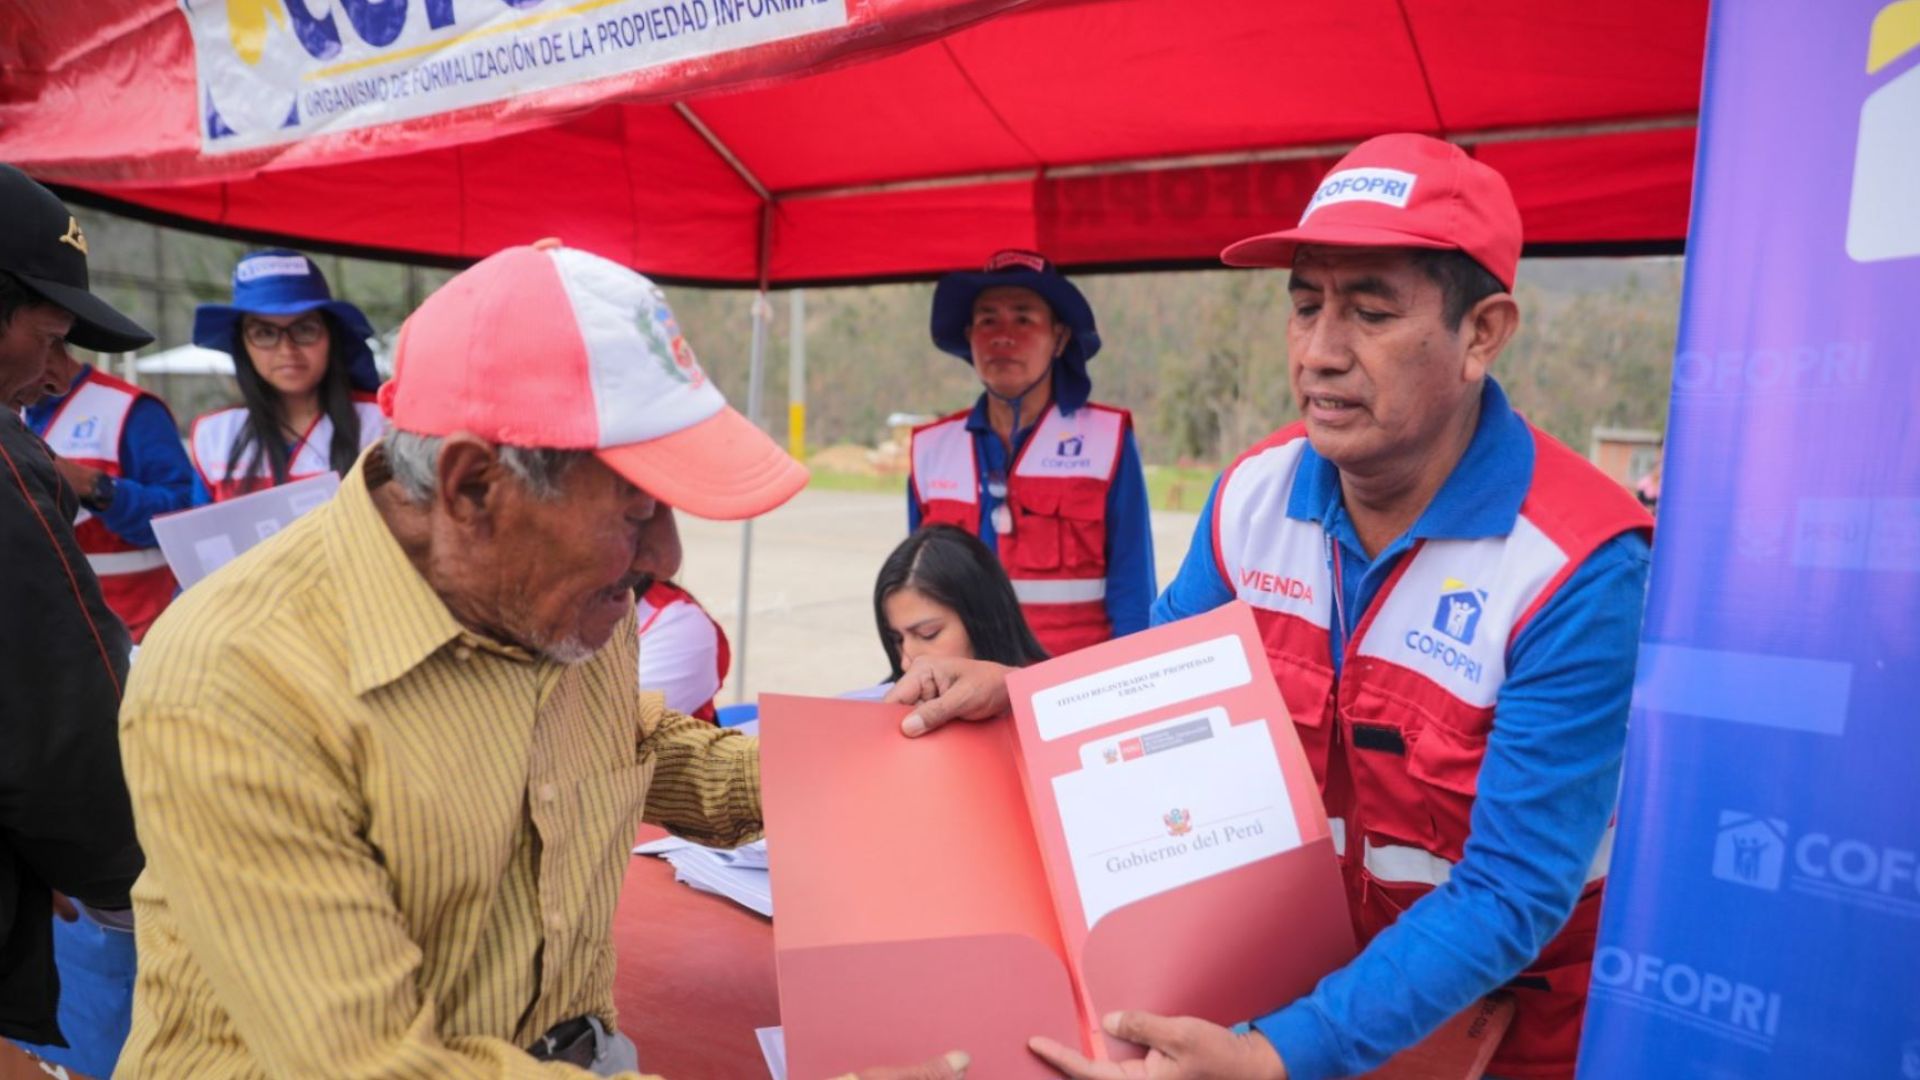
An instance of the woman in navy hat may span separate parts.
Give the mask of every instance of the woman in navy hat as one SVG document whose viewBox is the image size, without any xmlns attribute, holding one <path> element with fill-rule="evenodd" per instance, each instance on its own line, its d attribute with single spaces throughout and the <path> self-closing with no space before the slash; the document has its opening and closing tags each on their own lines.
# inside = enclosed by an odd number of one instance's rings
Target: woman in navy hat
<svg viewBox="0 0 1920 1080">
<path fill-rule="evenodd" d="M 977 536 L 999 555 L 1032 631 L 1050 654 L 1056 655 L 1145 628 L 1156 589 L 1145 481 L 1128 411 L 1091 402 L 1087 363 L 1101 346 L 1093 314 L 1083 295 L 1040 254 L 1013 250 L 996 253 L 981 273 L 952 273 L 938 282 L 933 301 L 931 332 L 935 346 L 974 365 L 985 390 L 973 407 L 915 430 L 908 490 L 910 530 L 925 523 L 954 525 Z"/>
<path fill-rule="evenodd" d="M 279 249 L 250 253 L 234 268 L 232 304 L 201 304 L 196 311 L 193 339 L 197 345 L 231 354 L 243 403 L 204 414 L 193 425 L 190 447 L 196 471 L 196 504 L 219 500 L 331 471 L 345 474 L 363 448 L 381 436 L 385 423 L 373 396 L 380 383 L 367 340 L 375 335 L 365 315 L 353 304 L 333 299 L 324 276 L 313 260 L 296 252 Z"/>
</svg>

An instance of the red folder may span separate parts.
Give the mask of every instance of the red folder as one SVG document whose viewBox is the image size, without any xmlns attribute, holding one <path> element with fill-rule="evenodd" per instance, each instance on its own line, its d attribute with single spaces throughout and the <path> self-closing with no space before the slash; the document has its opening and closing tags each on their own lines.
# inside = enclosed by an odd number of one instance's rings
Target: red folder
<svg viewBox="0 0 1920 1080">
<path fill-rule="evenodd" d="M 1285 1005 L 1354 955 L 1351 928 L 1324 812 L 1247 610 L 1238 604 L 1027 668 L 1008 679 L 1015 720 L 955 724 L 915 741 L 898 735 L 903 706 L 769 695 L 761 701 L 763 788 L 776 912 L 775 949 L 790 1076 L 832 1076 L 875 1064 L 916 1062 L 957 1047 L 971 1054 L 982 1077 L 1050 1077 L 1053 1072 L 1025 1049 L 1029 1035 L 1047 1035 L 1101 1057 L 1138 1056 L 1138 1048 L 1101 1036 L 1097 1017 L 1122 1007 L 1236 1023 Z M 1234 844 L 1266 845 L 1273 853 L 1211 873 Z M 1178 883 L 1137 897 L 1144 875 L 1170 875 Z M 1199 792 L 1165 808 L 1139 791 Z M 1276 770 L 1271 793 L 1248 786 L 1264 762 Z M 1240 802 L 1210 798 L 1215 768 Z M 1083 896 L 1072 854 L 1095 881 Z M 1122 842 L 1103 847 L 1102 830 L 1117 830 Z M 1107 888 L 1107 865 L 1122 891 Z"/>
</svg>

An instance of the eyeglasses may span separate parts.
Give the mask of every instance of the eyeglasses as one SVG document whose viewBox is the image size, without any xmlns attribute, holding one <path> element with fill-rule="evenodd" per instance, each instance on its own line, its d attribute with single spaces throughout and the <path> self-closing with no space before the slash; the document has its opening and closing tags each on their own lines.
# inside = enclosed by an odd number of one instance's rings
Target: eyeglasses
<svg viewBox="0 0 1920 1080">
<path fill-rule="evenodd" d="M 247 321 L 243 329 L 244 340 L 250 345 L 262 349 L 271 349 L 279 345 L 283 337 L 290 339 L 295 346 L 309 346 L 319 343 L 327 334 L 326 324 L 318 318 L 300 319 L 289 326 L 283 327 L 262 321 Z"/>
</svg>

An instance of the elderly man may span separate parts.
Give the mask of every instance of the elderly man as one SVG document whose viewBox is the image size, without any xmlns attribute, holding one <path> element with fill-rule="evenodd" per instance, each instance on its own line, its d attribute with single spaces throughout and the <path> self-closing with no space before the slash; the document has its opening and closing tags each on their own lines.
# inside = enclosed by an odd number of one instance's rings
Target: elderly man
<svg viewBox="0 0 1920 1080">
<path fill-rule="evenodd" d="M 949 274 L 935 288 L 930 325 L 934 345 L 972 365 L 984 389 L 973 407 L 917 429 L 912 438 L 908 501 L 909 530 L 928 524 L 951 524 L 979 537 L 1004 565 L 1034 636 L 1055 656 L 1145 628 L 1156 584 L 1145 476 L 1127 410 L 1092 402 L 1088 363 L 1102 346 L 1092 309 L 1079 289 L 1038 253 L 1008 249 L 992 256 L 983 271 Z"/>
<path fill-rule="evenodd" d="M 52 455 L 11 409 L 0 409 L 0 664 L 0 857 L 0 1035 L 42 1045 L 55 1057 L 66 1044 L 55 1008 L 62 981 L 56 976 L 55 951 L 65 957 L 105 932 L 60 903 L 64 923 L 55 928 L 56 889 L 98 909 L 123 909 L 142 864 L 120 768 L 114 725 L 130 646 L 125 628 L 109 611 L 70 524 L 79 508 Z M 87 245 L 78 223 L 56 196 L 10 165 L 0 165 L 0 401 L 37 399 L 50 369 L 66 370 L 68 344 L 104 350 L 132 349 L 152 340 L 150 335 L 88 291 Z M 66 1030 L 75 1042 L 111 1039 L 96 1030 Z M 99 1058 L 67 1059 L 92 1066 Z"/>
<path fill-rule="evenodd" d="M 1302 422 L 1284 427 L 1242 455 L 1216 485 L 1179 574 L 1153 610 L 1162 623 L 1240 599 L 1253 607 L 1273 670 L 1314 770 L 1343 860 L 1351 914 L 1366 948 L 1312 992 L 1236 1033 L 1199 1020 L 1117 1013 L 1108 1030 L 1150 1047 L 1149 1076 L 1313 1079 L 1359 1073 L 1419 1039 L 1481 995 L 1507 987 L 1517 1014 L 1488 1071 L 1504 1078 L 1573 1075 L 1617 788 L 1648 562 L 1648 517 L 1616 483 L 1514 413 L 1489 371 L 1520 323 L 1512 288 L 1522 244 L 1519 214 L 1503 177 L 1451 145 L 1424 136 L 1392 134 L 1362 143 L 1324 180 L 1296 228 L 1240 242 L 1223 254 L 1234 265 L 1290 266 L 1289 368 Z M 1004 685 L 989 668 L 944 663 L 907 673 L 897 699 L 929 698 L 908 721 L 909 732 L 1005 709 Z M 1041 1040 L 1035 1049 L 1075 1078 L 1135 1075 Z"/>
<path fill-rule="evenodd" d="M 142 970 L 124 1071 L 151 1076 L 623 1076 L 636 1055 L 616 1026 L 610 928 L 639 816 L 707 844 L 733 845 L 760 832 L 758 741 L 673 713 L 635 687 L 634 586 L 644 573 L 643 530 L 659 499 L 707 517 L 741 518 L 772 509 L 801 489 L 806 472 L 728 407 L 696 362 L 660 292 L 644 278 L 603 259 L 546 241 L 497 253 L 450 281 L 406 322 L 397 345 L 396 374 L 379 397 L 393 430 L 360 458 L 333 500 L 183 595 L 149 635 L 121 719 L 128 778 L 151 865 L 135 891 Z M 935 1079 L 953 1071 L 939 1062 L 902 1075 Z"/>
</svg>

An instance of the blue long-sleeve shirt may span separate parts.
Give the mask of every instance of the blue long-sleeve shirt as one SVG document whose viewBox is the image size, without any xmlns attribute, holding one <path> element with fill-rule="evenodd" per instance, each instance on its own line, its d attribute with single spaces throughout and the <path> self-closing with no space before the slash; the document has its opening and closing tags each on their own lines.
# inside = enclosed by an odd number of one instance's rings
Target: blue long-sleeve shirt
<svg viewBox="0 0 1920 1080">
<path fill-rule="evenodd" d="M 136 547 L 158 547 L 151 525 L 152 517 L 190 507 L 197 479 L 170 412 L 160 400 L 143 395 L 133 403 L 121 430 L 119 456 L 122 475 L 115 480 L 112 505 L 96 514 L 108 530 Z M 25 419 L 32 431 L 42 436 L 68 395 L 42 401 L 25 410 Z M 69 396 L 89 369 L 84 369 L 67 391 Z"/>
<path fill-rule="evenodd" d="M 1105 607 L 1115 638 L 1146 628 L 1157 588 L 1147 491 L 1142 463 L 1131 428 L 1124 433 L 1114 480 L 1108 489 L 1106 509 L 1106 553 L 1107 579 Z M 979 486 L 979 519 L 976 530 L 981 540 L 997 554 L 997 534 L 991 523 L 991 514 L 1000 501 L 986 490 L 985 478 L 990 474 L 1009 475 L 1015 458 L 1037 427 L 1039 421 L 1016 432 L 1012 454 L 990 427 L 987 396 L 982 393 L 966 423 L 973 441 Z M 921 515 L 911 476 L 907 488 L 909 532 L 921 527 Z"/>
<path fill-rule="evenodd" d="M 1583 562 L 1513 642 L 1481 770 L 1465 850 L 1448 881 L 1413 905 L 1347 966 L 1325 977 L 1311 994 L 1252 1022 L 1278 1049 L 1293 1080 L 1313 1080 L 1368 1071 L 1523 970 L 1559 930 L 1573 908 L 1614 808 L 1649 560 L 1646 538 L 1630 532 L 1605 543 Z M 1319 521 L 1338 547 L 1343 618 L 1334 620 L 1332 646 L 1337 673 L 1345 640 L 1415 540 L 1506 535 L 1511 532 L 1532 473 L 1532 436 L 1489 379 L 1479 428 L 1460 464 L 1410 530 L 1369 560 L 1343 507 L 1336 468 L 1307 448 L 1289 502 L 1288 517 Z M 1216 563 L 1210 526 L 1219 485 L 1216 481 L 1181 569 L 1151 612 L 1156 624 L 1212 609 L 1234 598 Z"/>
</svg>

